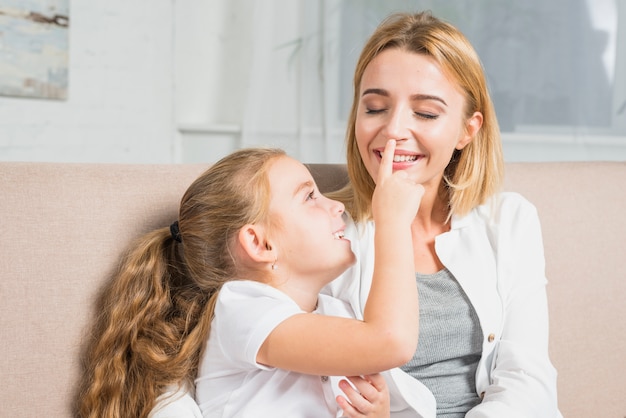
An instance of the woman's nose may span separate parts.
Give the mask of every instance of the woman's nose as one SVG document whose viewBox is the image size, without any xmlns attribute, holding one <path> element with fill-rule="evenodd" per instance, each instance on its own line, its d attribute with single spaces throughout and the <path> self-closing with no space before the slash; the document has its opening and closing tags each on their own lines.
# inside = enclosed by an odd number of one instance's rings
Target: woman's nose
<svg viewBox="0 0 626 418">
<path fill-rule="evenodd" d="M 408 111 L 406 108 L 398 107 L 389 113 L 389 117 L 386 121 L 384 129 L 384 134 L 386 139 L 395 139 L 396 141 L 400 141 L 408 139 L 410 133 L 409 125 L 411 121 L 412 111 Z"/>
</svg>

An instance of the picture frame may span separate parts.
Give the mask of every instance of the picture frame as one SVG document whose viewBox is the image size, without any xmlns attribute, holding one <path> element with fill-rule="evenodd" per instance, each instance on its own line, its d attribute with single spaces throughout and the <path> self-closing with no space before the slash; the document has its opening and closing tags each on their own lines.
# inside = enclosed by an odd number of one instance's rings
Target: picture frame
<svg viewBox="0 0 626 418">
<path fill-rule="evenodd" d="M 68 89 L 69 39 L 69 0 L 0 0 L 0 95 L 8 96 L 61 100 L 67 99 Z"/>
</svg>

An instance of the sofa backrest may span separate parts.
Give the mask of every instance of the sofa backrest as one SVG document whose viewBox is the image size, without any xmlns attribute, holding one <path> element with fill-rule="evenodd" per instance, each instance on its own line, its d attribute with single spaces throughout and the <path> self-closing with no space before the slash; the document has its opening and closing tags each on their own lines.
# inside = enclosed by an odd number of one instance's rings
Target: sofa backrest
<svg viewBox="0 0 626 418">
<path fill-rule="evenodd" d="M 133 238 L 152 229 L 168 225 L 176 219 L 178 203 L 188 185 L 205 169 L 206 165 L 139 165 L 28 163 L 0 163 L 0 377 L 4 383 L 0 396 L 0 417 L 70 417 L 72 400 L 79 371 L 79 355 L 98 291 L 115 269 L 120 257 Z M 626 196 L 619 185 L 626 179 L 626 163 L 507 163 L 506 189 L 520 192 L 537 206 L 543 226 L 549 284 L 552 359 L 559 372 L 559 403 L 565 418 L 626 417 L 626 308 L 626 283 L 621 262 L 626 256 L 626 223 L 621 215 L 626 207 Z M 339 187 L 346 182 L 345 166 L 314 164 L 309 166 L 323 192 Z"/>
<path fill-rule="evenodd" d="M 122 254 L 132 239 L 151 229 L 170 224 L 177 216 L 177 206 L 184 190 L 206 168 L 201 166 L 161 165 L 109 165 L 34 163 L 0 163 L 0 221 L 0 327 L 2 334 L 0 341 L 0 375 L 6 387 L 0 393 L 0 416 L 31 417 L 71 417 L 70 405 L 79 371 L 79 354 L 98 291 L 114 270 Z"/>
<path fill-rule="evenodd" d="M 622 262 L 626 260 L 626 196 L 623 186 L 626 181 L 626 162 L 594 162 L 556 163 L 516 163 L 507 165 L 506 189 L 520 192 L 536 205 L 540 218 L 544 240 L 550 319 L 550 354 L 559 374 L 558 383 L 559 405 L 565 418 L 605 417 L 626 417 L 626 271 Z"/>
</svg>

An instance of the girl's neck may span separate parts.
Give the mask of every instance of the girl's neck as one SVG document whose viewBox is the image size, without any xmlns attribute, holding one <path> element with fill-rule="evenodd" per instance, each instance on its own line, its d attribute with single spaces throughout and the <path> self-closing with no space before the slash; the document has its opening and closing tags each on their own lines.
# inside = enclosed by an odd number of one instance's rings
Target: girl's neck
<svg viewBox="0 0 626 418">
<path fill-rule="evenodd" d="M 297 303 L 302 310 L 306 312 L 312 312 L 317 309 L 319 293 L 321 292 L 321 287 L 313 285 L 315 279 L 307 278 L 303 278 L 299 279 L 292 276 L 288 278 L 283 278 L 278 275 L 276 276 L 268 284 L 284 293 Z"/>
</svg>

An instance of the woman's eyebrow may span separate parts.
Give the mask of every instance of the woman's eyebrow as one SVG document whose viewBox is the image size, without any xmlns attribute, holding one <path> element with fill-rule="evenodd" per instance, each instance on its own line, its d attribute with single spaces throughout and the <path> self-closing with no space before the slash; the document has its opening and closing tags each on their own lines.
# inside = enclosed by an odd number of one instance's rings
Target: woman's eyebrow
<svg viewBox="0 0 626 418">
<path fill-rule="evenodd" d="M 440 97 L 435 95 L 423 94 L 416 94 L 411 96 L 411 101 L 427 101 L 431 100 L 433 101 L 437 101 L 447 106 L 447 104 L 444 99 Z M 371 88 L 365 90 L 362 94 L 362 96 L 367 96 L 365 95 L 372 94 L 379 95 L 385 97 L 389 97 L 388 91 L 383 89 L 377 88 Z"/>
<path fill-rule="evenodd" d="M 374 94 L 384 96 L 386 97 L 390 95 L 388 93 L 386 90 L 377 88 L 369 88 L 371 89 L 367 89 L 362 93 L 362 97 L 363 96 L 370 94 Z"/>
<path fill-rule="evenodd" d="M 447 104 L 444 100 L 444 99 L 438 96 L 425 94 L 416 94 L 411 96 L 412 101 L 426 101 L 431 100 L 440 102 L 445 105 L 447 106 Z"/>
</svg>

